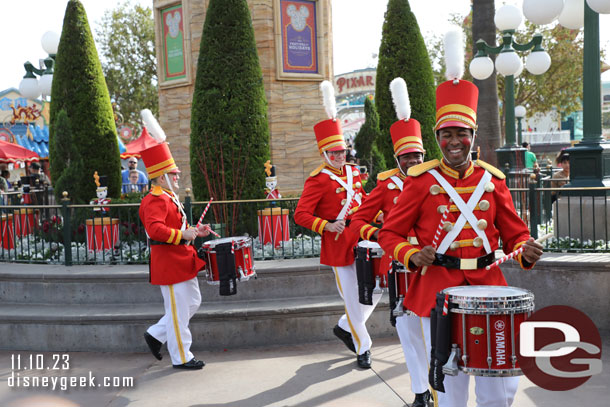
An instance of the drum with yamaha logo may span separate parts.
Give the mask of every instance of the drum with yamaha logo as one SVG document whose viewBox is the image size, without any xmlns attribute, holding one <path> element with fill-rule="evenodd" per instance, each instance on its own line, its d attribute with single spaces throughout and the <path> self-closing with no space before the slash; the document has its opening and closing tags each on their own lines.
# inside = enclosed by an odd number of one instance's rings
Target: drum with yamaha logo
<svg viewBox="0 0 610 407">
<path fill-rule="evenodd" d="M 534 295 L 530 291 L 516 287 L 502 286 L 460 286 L 447 288 L 443 292 L 450 317 L 451 354 L 443 369 L 444 374 L 457 375 L 458 369 L 465 373 L 477 376 L 499 377 L 516 376 L 522 374 L 517 358 L 517 338 L 520 324 L 526 320 L 534 309 Z"/>
</svg>

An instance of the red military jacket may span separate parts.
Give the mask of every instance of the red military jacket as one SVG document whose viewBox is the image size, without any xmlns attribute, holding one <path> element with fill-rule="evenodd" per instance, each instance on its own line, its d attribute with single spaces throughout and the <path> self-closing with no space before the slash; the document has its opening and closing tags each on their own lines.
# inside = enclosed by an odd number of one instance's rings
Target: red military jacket
<svg viewBox="0 0 610 407">
<path fill-rule="evenodd" d="M 191 245 L 181 244 L 182 235 L 181 228 L 183 224 L 183 215 L 171 197 L 173 193 L 158 186 L 153 186 L 150 192 L 142 200 L 139 211 L 140 218 L 144 225 L 149 238 L 157 242 L 162 242 L 167 244 L 150 244 L 150 283 L 157 285 L 171 285 L 192 279 L 205 266 L 205 262 L 197 256 L 195 248 Z"/>
<path fill-rule="evenodd" d="M 396 203 L 400 194 L 406 178 L 398 168 L 396 168 L 378 174 L 376 187 L 369 194 L 365 203 L 362 204 L 352 218 L 350 226 L 359 232 L 361 238 L 365 240 L 375 240 L 373 234 L 380 229 L 369 224 L 377 219 L 380 210 L 383 214 L 384 223 L 387 220 L 390 212 Z M 386 270 L 391 267 L 392 253 L 385 252 L 382 261 L 382 266 Z M 417 245 L 417 241 L 413 232 L 408 234 L 408 238 L 411 244 Z M 411 273 L 408 274 L 410 284 Z M 398 184 L 394 177 L 398 178 Z M 403 185 L 399 185 L 401 181 Z"/>
<path fill-rule="evenodd" d="M 383 213 L 385 222 L 390 211 L 394 206 L 401 191 L 401 186 L 397 185 L 392 176 L 398 177 L 404 184 L 405 176 L 397 168 L 378 174 L 377 181 L 377 185 L 368 196 L 365 203 L 359 207 L 357 211 L 352 218 L 350 226 L 358 232 L 363 240 L 372 240 L 372 235 L 380 229 L 369 224 L 375 221 L 380 211 Z"/>
<path fill-rule="evenodd" d="M 483 194 L 472 211 L 477 220 L 477 225 L 473 226 L 467 223 L 444 254 L 461 258 L 476 258 L 486 255 L 485 249 L 474 239 L 478 237 L 473 227 L 483 230 L 493 251 L 498 248 L 498 239 L 502 239 L 504 252 L 510 253 L 522 245 L 530 236 L 528 228 L 515 211 L 512 198 L 504 180 L 504 174 L 492 166 L 479 160 L 475 163 L 471 163 L 463 178 L 455 171 L 436 159 L 410 168 L 402 193 L 379 234 L 380 244 L 384 250 L 393 254 L 394 258 L 408 266 L 410 257 L 420 249 L 407 242 L 407 232 L 413 229 L 421 247 L 431 245 L 441 219 L 444 207 L 449 204 L 449 196 L 428 170 L 436 169 L 458 193 L 466 203 L 487 170 L 492 174 Z M 435 303 L 435 294 L 448 287 L 467 285 L 507 285 L 499 266 L 494 266 L 489 270 L 481 269 L 471 270 L 449 269 L 440 266 L 430 265 L 424 277 L 418 272 L 409 288 L 405 302 L 406 307 L 420 316 L 428 316 Z M 461 214 L 456 205 L 452 204 L 447 218 L 447 222 L 455 223 Z M 443 230 L 438 241 L 440 243 L 448 232 Z M 517 259 L 524 268 L 521 257 Z"/>
<path fill-rule="evenodd" d="M 298 202 L 294 217 L 296 223 L 322 235 L 322 243 L 320 260 L 321 264 L 337 267 L 351 265 L 354 261 L 353 249 L 358 239 L 358 235 L 352 226 L 347 226 L 335 241 L 336 233 L 324 232 L 325 225 L 330 221 L 336 220 L 343 206 L 342 201 L 347 199 L 347 193 L 336 179 L 340 179 L 347 184 L 347 171 L 352 171 L 352 189 L 364 199 L 365 195 L 362 185 L 359 170 L 353 166 L 347 164 L 340 170 L 323 164 L 311 173 L 305 183 L 303 192 Z M 327 169 L 332 176 L 321 171 Z M 358 206 L 354 199 L 353 205 Z"/>
</svg>

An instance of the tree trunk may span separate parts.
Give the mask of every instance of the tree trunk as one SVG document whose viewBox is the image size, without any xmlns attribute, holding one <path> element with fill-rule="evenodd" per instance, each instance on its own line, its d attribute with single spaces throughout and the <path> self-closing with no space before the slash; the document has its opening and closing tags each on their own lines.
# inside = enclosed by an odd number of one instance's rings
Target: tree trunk
<svg viewBox="0 0 610 407">
<path fill-rule="evenodd" d="M 480 145 L 481 151 L 480 158 L 497 167 L 497 159 L 495 150 L 501 146 L 501 132 L 498 101 L 498 92 L 496 74 L 495 69 L 493 73 L 487 80 L 480 81 L 475 79 L 474 82 L 479 88 L 479 97 L 477 115 L 477 120 L 478 128 L 476 145 Z M 496 28 L 494 22 L 495 9 L 494 0 L 473 0 L 473 18 L 472 25 L 473 43 L 480 39 L 484 40 L 490 45 L 495 45 L 496 41 Z M 476 53 L 476 44 L 473 51 L 474 56 Z M 496 56 L 489 55 L 494 61 Z"/>
</svg>

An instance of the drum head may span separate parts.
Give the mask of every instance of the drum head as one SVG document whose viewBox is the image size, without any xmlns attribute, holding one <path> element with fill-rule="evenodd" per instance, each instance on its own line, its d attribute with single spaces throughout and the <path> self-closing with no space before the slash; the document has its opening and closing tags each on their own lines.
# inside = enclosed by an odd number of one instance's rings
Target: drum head
<svg viewBox="0 0 610 407">
<path fill-rule="evenodd" d="M 441 292 L 444 294 L 448 294 L 452 312 L 471 314 L 502 314 L 526 312 L 534 311 L 534 295 L 530 291 L 516 287 L 504 286 L 459 286 L 447 288 Z"/>
<path fill-rule="evenodd" d="M 529 294 L 532 294 L 527 290 L 509 286 L 459 286 L 455 287 L 451 287 L 443 290 L 443 293 L 458 297 L 483 298 L 496 298 L 517 297 Z"/>
<path fill-rule="evenodd" d="M 215 247 L 215 246 L 227 243 L 231 243 L 233 242 L 235 246 L 240 247 L 246 247 L 250 245 L 250 241 L 249 238 L 242 236 L 235 237 L 228 237 L 211 240 L 206 242 L 201 246 L 206 247 Z"/>
<path fill-rule="evenodd" d="M 374 249 L 381 249 L 380 245 L 376 242 L 365 240 L 358 242 L 358 247 Z"/>
</svg>

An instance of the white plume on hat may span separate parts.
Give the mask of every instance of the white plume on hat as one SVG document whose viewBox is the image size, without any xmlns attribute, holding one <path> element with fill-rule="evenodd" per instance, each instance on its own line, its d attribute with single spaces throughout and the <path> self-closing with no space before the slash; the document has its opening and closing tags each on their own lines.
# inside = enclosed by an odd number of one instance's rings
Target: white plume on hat
<svg viewBox="0 0 610 407">
<path fill-rule="evenodd" d="M 323 96 L 323 104 L 329 119 L 336 119 L 337 114 L 336 103 L 334 92 L 334 88 L 330 81 L 325 80 L 321 83 L 320 88 L 322 92 Z"/>
<path fill-rule="evenodd" d="M 446 68 L 445 77 L 449 80 L 461 79 L 464 74 L 464 44 L 462 31 L 459 27 L 455 27 L 446 32 L 444 39 L 444 48 L 445 64 Z"/>
<path fill-rule="evenodd" d="M 149 109 L 143 109 L 141 112 L 141 117 L 144 125 L 148 131 L 149 134 L 159 143 L 163 143 L 166 139 L 166 135 L 165 133 L 152 113 Z"/>
<path fill-rule="evenodd" d="M 403 78 L 397 77 L 391 81 L 390 85 L 390 89 L 394 106 L 397 116 L 399 120 L 409 120 L 411 115 L 411 107 L 406 83 Z"/>
</svg>

